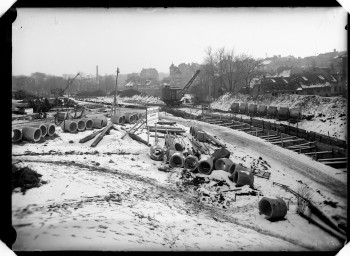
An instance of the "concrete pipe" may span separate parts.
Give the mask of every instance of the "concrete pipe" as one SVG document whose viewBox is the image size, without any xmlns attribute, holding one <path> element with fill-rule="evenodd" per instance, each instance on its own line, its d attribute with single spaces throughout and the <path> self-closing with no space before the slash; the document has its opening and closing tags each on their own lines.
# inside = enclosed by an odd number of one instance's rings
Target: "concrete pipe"
<svg viewBox="0 0 350 256">
<path fill-rule="evenodd" d="M 254 116 L 257 112 L 257 104 L 249 104 L 248 107 L 248 113 L 250 114 L 254 114 Z"/>
<path fill-rule="evenodd" d="M 242 186 L 246 185 L 253 186 L 254 180 L 254 176 L 251 171 L 245 170 L 238 170 L 238 169 L 234 171 L 230 178 L 235 184 L 236 182 L 236 186 Z"/>
<path fill-rule="evenodd" d="M 233 175 L 234 171 L 239 170 L 249 171 L 248 168 L 242 166 L 233 162 L 228 171 L 231 175 L 232 173 Z"/>
<path fill-rule="evenodd" d="M 267 112 L 267 106 L 265 105 L 259 105 L 257 111 L 260 116 L 266 116 Z"/>
<path fill-rule="evenodd" d="M 36 142 L 39 141 L 42 136 L 42 132 L 41 129 L 33 127 L 23 127 L 22 130 L 22 136 L 23 140 L 32 141 Z"/>
<path fill-rule="evenodd" d="M 171 154 L 169 161 L 169 165 L 174 168 L 176 167 L 180 168 L 184 166 L 184 157 L 182 153 L 180 152 L 175 151 L 173 154 Z"/>
<path fill-rule="evenodd" d="M 246 114 L 247 112 L 248 107 L 248 103 L 240 103 L 239 106 L 239 113 L 242 114 Z"/>
<path fill-rule="evenodd" d="M 124 115 L 112 115 L 111 118 L 111 122 L 114 124 L 123 124 L 124 122 Z"/>
<path fill-rule="evenodd" d="M 196 134 L 196 138 L 199 140 L 197 141 L 204 142 L 208 139 L 207 138 L 206 133 L 203 131 L 197 131 Z"/>
<path fill-rule="evenodd" d="M 179 143 L 175 143 L 174 146 L 175 150 L 180 152 L 184 151 L 184 147 Z"/>
<path fill-rule="evenodd" d="M 125 113 L 125 123 L 133 123 L 134 121 L 134 117 L 133 113 Z"/>
<path fill-rule="evenodd" d="M 152 160 L 158 161 L 162 161 L 164 157 L 164 152 L 163 148 L 159 145 L 155 145 L 151 147 L 150 148 L 150 156 Z"/>
<path fill-rule="evenodd" d="M 47 130 L 47 134 L 45 135 L 52 136 L 55 134 L 55 125 L 51 123 L 47 123 L 43 124 L 45 125 Z"/>
<path fill-rule="evenodd" d="M 134 120 L 137 121 L 139 120 L 139 117 L 137 113 L 134 113 Z"/>
<path fill-rule="evenodd" d="M 259 205 L 259 214 L 264 214 L 268 220 L 274 220 L 283 219 L 287 213 L 287 206 L 284 200 L 280 198 L 273 199 L 265 197 L 264 197 L 260 200 Z"/>
<path fill-rule="evenodd" d="M 277 112 L 277 107 L 275 106 L 268 106 L 267 111 L 267 115 L 273 117 L 275 117 L 276 116 L 278 111 Z"/>
<path fill-rule="evenodd" d="M 31 125 L 27 126 L 30 127 L 39 128 L 41 131 L 41 135 L 42 137 L 46 136 L 47 132 L 47 126 L 46 128 L 45 124 L 33 124 L 35 125 Z"/>
<path fill-rule="evenodd" d="M 213 162 L 213 158 L 211 156 L 207 155 L 201 155 L 201 157 L 198 163 L 198 170 L 200 173 L 210 175 L 212 171 L 214 166 Z"/>
<path fill-rule="evenodd" d="M 12 132 L 12 142 L 17 142 L 21 140 L 22 140 L 22 130 L 20 129 L 13 129 Z"/>
<path fill-rule="evenodd" d="M 192 155 L 188 155 L 185 159 L 184 162 L 184 166 L 185 168 L 191 170 L 189 171 L 193 171 L 197 169 L 198 165 L 198 159 L 197 157 Z"/>
<path fill-rule="evenodd" d="M 85 121 L 85 126 L 87 130 L 89 130 L 93 129 L 93 120 L 89 118 L 83 118 L 85 119 L 81 119 Z"/>
<path fill-rule="evenodd" d="M 94 118 L 92 119 L 93 123 L 93 128 L 98 128 L 98 129 L 103 127 L 103 123 L 104 123 L 103 119 L 98 118 Z"/>
<path fill-rule="evenodd" d="M 218 170 L 223 170 L 227 172 L 229 172 L 231 166 L 234 164 L 233 161 L 227 158 L 221 158 L 217 160 L 215 164 L 215 169 Z"/>
<path fill-rule="evenodd" d="M 80 119 L 75 121 L 77 121 L 77 130 L 80 131 L 84 131 L 86 128 L 86 122 L 84 120 Z"/>
<path fill-rule="evenodd" d="M 231 106 L 231 111 L 234 113 L 239 113 L 239 103 L 232 103 Z"/>
<path fill-rule="evenodd" d="M 66 120 L 61 123 L 61 127 L 63 131 L 74 132 L 77 130 L 77 123 L 73 120 Z"/>
</svg>

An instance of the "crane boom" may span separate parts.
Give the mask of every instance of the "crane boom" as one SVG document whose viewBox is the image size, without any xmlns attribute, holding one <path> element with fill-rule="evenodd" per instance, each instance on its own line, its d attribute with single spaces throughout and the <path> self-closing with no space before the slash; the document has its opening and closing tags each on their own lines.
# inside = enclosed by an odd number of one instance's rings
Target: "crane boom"
<svg viewBox="0 0 350 256">
<path fill-rule="evenodd" d="M 62 96 L 68 88 L 70 84 L 72 84 L 76 78 L 81 74 L 79 73 L 77 73 L 77 74 L 74 78 L 70 79 L 68 79 L 67 85 L 63 91 L 62 92 Z"/>
<path fill-rule="evenodd" d="M 194 80 L 200 72 L 200 70 L 197 70 L 193 76 L 190 80 L 184 87 L 180 92 L 180 93 L 183 97 L 184 95 L 189 88 L 193 82 Z"/>
</svg>

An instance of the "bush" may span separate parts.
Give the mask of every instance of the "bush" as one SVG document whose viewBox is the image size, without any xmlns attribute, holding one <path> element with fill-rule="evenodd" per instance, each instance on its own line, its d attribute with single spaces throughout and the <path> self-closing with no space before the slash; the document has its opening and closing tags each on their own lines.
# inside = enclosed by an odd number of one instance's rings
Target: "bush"
<svg viewBox="0 0 350 256">
<path fill-rule="evenodd" d="M 298 187 L 297 192 L 297 193 L 305 198 L 305 199 L 310 200 L 311 198 L 310 188 L 306 184 L 302 184 Z M 301 213 L 305 214 L 305 211 L 308 206 L 308 202 L 307 202 L 301 198 L 297 197 L 297 210 L 296 208 L 297 213 Z"/>
<path fill-rule="evenodd" d="M 23 100 L 27 99 L 26 100 L 38 98 L 36 96 L 24 90 L 19 90 L 13 93 L 13 95 L 14 99 L 17 100 Z"/>
</svg>

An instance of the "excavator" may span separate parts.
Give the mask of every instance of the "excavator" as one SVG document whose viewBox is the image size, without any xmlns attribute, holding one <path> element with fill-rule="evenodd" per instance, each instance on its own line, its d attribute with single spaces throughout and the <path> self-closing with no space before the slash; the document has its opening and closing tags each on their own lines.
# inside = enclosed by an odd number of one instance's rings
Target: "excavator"
<svg viewBox="0 0 350 256">
<path fill-rule="evenodd" d="M 193 76 L 189 81 L 182 89 L 178 87 L 171 87 L 168 85 L 164 86 L 164 87 L 162 90 L 162 101 L 168 106 L 180 106 L 182 102 L 181 101 L 182 98 L 200 72 L 200 70 L 197 70 Z"/>
</svg>

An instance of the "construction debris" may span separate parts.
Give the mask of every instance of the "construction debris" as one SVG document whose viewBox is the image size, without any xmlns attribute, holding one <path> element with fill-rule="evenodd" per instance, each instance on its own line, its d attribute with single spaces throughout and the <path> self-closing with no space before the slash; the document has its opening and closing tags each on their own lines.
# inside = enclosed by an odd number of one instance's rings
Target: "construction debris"
<svg viewBox="0 0 350 256">
<path fill-rule="evenodd" d="M 42 183 L 43 184 L 48 183 L 42 180 L 41 179 L 42 175 L 33 170 L 27 166 L 23 167 L 18 167 L 17 165 L 13 164 L 12 165 L 12 190 L 19 187 L 20 188 L 22 193 L 25 194 L 26 190 L 31 189 L 29 188 L 40 187 Z"/>
</svg>

